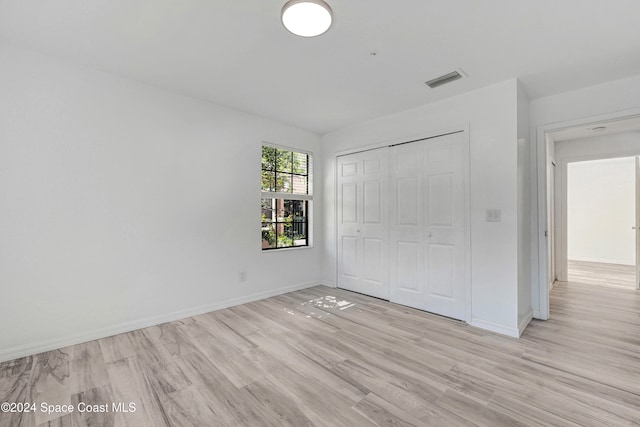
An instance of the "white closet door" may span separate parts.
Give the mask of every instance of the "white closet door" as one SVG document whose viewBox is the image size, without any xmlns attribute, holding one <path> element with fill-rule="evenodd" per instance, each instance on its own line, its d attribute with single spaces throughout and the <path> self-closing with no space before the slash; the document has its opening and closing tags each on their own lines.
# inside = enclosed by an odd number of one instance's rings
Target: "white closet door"
<svg viewBox="0 0 640 427">
<path fill-rule="evenodd" d="M 414 142 L 392 147 L 390 157 L 390 300 L 400 304 L 423 309 L 425 297 L 424 264 L 424 242 L 423 189 L 422 172 L 424 152 L 424 142 Z"/>
<path fill-rule="evenodd" d="M 388 148 L 383 148 L 339 157 L 337 162 L 338 188 L 338 287 L 389 300 L 388 267 L 389 263 L 388 240 Z"/>
<path fill-rule="evenodd" d="M 461 320 L 466 319 L 466 223 L 465 188 L 467 168 L 465 160 L 467 153 L 463 132 L 391 147 L 390 195 L 390 297 L 391 301 Z"/>
</svg>

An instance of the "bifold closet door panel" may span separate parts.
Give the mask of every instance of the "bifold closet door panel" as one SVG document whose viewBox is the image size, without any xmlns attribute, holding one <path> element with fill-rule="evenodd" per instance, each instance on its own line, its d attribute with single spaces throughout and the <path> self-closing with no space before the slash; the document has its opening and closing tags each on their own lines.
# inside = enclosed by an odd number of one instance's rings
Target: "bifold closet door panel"
<svg viewBox="0 0 640 427">
<path fill-rule="evenodd" d="M 430 140 L 426 147 L 425 166 L 425 181 L 426 239 L 425 257 L 427 266 L 426 283 L 426 310 L 461 320 L 466 319 L 466 301 L 467 297 L 466 272 L 467 268 L 466 251 L 467 240 L 466 235 L 467 209 L 466 203 L 467 167 L 464 133 L 458 133 Z"/>
<path fill-rule="evenodd" d="M 425 285 L 424 276 L 425 272 L 424 257 L 424 237 L 422 231 L 424 227 L 423 210 L 423 172 L 424 142 L 413 142 L 392 147 L 390 153 L 390 301 L 401 304 L 422 309 L 424 305 Z"/>
<path fill-rule="evenodd" d="M 388 266 L 389 262 L 388 243 L 388 147 L 339 157 L 337 164 L 337 184 L 338 195 L 337 202 L 338 276 L 337 281 L 338 287 L 389 300 Z"/>
<path fill-rule="evenodd" d="M 466 319 L 466 214 L 465 195 L 467 178 L 465 141 L 463 132 L 391 147 L 390 157 L 390 301 L 458 319 Z"/>
</svg>

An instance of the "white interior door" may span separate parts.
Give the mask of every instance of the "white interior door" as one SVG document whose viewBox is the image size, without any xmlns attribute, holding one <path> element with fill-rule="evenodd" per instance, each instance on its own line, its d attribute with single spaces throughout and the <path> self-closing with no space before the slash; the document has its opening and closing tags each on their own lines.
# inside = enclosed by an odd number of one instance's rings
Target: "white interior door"
<svg viewBox="0 0 640 427">
<path fill-rule="evenodd" d="M 463 132 L 395 146 L 390 150 L 390 297 L 391 301 L 461 320 L 466 318 L 467 285 L 466 280 L 467 263 L 466 259 L 467 235 L 466 219 L 467 151 Z"/>
<path fill-rule="evenodd" d="M 388 244 L 388 147 L 339 157 L 337 162 L 338 206 L 338 261 L 338 274 L 337 287 L 389 300 L 388 267 L 389 263 Z"/>
</svg>

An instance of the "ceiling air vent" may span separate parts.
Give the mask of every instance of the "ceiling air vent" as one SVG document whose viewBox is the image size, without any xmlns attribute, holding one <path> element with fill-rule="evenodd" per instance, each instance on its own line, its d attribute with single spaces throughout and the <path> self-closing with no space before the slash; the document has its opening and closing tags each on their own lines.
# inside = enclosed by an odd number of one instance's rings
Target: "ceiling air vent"
<svg viewBox="0 0 640 427">
<path fill-rule="evenodd" d="M 433 89 L 440 86 L 444 85 L 459 79 L 463 77 L 463 73 L 461 71 L 454 71 L 449 73 L 425 82 L 426 85 Z"/>
</svg>

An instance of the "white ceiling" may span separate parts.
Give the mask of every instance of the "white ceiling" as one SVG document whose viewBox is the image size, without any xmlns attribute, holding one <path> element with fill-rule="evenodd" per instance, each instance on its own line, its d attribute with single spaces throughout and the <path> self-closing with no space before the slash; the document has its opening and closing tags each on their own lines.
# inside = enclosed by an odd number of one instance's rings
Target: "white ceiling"
<svg viewBox="0 0 640 427">
<path fill-rule="evenodd" d="M 282 28 L 278 17 L 285 0 L 0 0 L 0 40 L 210 101 L 274 119 L 323 134 L 360 121 L 404 110 L 514 77 L 520 77 L 532 99 L 640 73 L 640 0 L 327 0 L 335 12 L 335 24 L 325 35 L 311 39 L 297 38 Z M 461 67 L 470 77 L 433 90 L 426 87 L 423 82 Z"/>
</svg>

